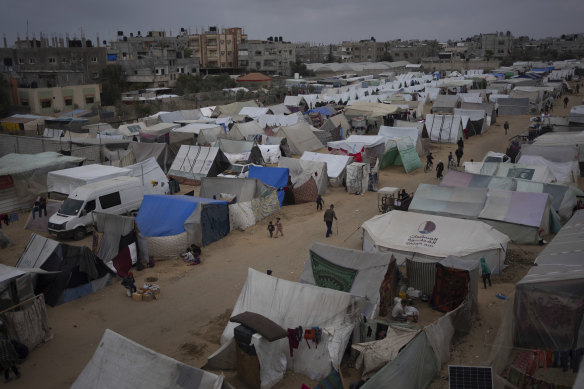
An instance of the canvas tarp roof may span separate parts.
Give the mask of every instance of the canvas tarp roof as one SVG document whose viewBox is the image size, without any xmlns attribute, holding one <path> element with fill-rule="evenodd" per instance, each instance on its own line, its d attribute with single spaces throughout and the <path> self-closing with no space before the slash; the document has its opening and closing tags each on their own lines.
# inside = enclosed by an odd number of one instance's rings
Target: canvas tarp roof
<svg viewBox="0 0 584 389">
<path fill-rule="evenodd" d="M 272 187 L 268 186 L 255 178 L 240 178 L 236 179 L 224 177 L 214 177 L 212 178 L 203 178 L 201 182 L 200 197 L 212 199 L 213 198 L 219 198 L 219 194 L 226 194 L 235 195 L 237 202 L 247 202 L 261 195 L 267 188 L 275 189 Z"/>
<path fill-rule="evenodd" d="M 324 195 L 328 190 L 328 184 L 327 165 L 325 162 L 302 160 L 293 158 L 281 157 L 278 163 L 278 167 L 288 168 L 289 170 L 290 177 L 295 188 L 302 186 L 312 178 L 316 184 L 318 192 L 318 194 Z M 313 199 L 316 200 L 316 193 Z"/>
<path fill-rule="evenodd" d="M 409 209 L 416 212 L 436 214 L 447 216 L 476 219 L 484 207 L 486 201 L 488 189 L 478 188 L 452 187 L 431 185 L 429 184 L 420 184 L 416 190 L 414 197 L 410 204 Z"/>
<path fill-rule="evenodd" d="M 456 143 L 462 136 L 462 132 L 463 128 L 462 123 L 462 119 L 460 116 L 427 114 L 426 117 L 426 127 L 429 137 L 433 141 L 443 143 Z"/>
<path fill-rule="evenodd" d="M 497 99 L 498 109 L 498 116 L 509 116 L 524 115 L 528 115 L 530 111 L 530 103 L 528 98 L 506 98 L 502 99 Z M 493 97 L 493 95 L 490 96 Z"/>
<path fill-rule="evenodd" d="M 271 127 L 288 126 L 300 123 L 306 121 L 300 112 L 289 115 L 269 115 L 269 114 L 258 116 L 257 120 L 262 128 Z"/>
<path fill-rule="evenodd" d="M 214 110 L 212 116 L 215 117 L 224 116 L 222 117 L 228 116 L 232 116 L 236 115 L 245 107 L 258 107 L 258 105 L 253 99 L 248 101 L 236 102 L 229 104 L 217 106 Z"/>
<path fill-rule="evenodd" d="M 578 161 L 560 162 L 553 162 L 541 156 L 522 154 L 518 159 L 518 164 L 528 166 L 547 166 L 556 179 L 558 183 L 576 183 L 577 178 L 580 174 L 580 170 Z"/>
<path fill-rule="evenodd" d="M 232 163 L 245 162 L 254 163 L 260 165 L 264 164 L 263 157 L 261 151 L 255 142 L 242 140 L 218 139 L 215 146 L 220 148 L 227 158 Z"/>
<path fill-rule="evenodd" d="M 329 183 L 333 186 L 342 186 L 346 173 L 346 166 L 352 162 L 353 158 L 349 156 L 317 153 L 307 151 L 303 153 L 301 160 L 316 161 L 326 162 L 327 166 L 327 174 L 329 179 Z"/>
<path fill-rule="evenodd" d="M 257 144 L 261 152 L 262 157 L 265 163 L 269 164 L 273 164 L 277 163 L 282 154 L 280 147 L 280 145 L 264 144 Z"/>
<path fill-rule="evenodd" d="M 361 153 L 364 148 L 371 148 L 375 147 L 379 145 L 383 145 L 384 151 L 387 141 L 385 137 L 380 135 L 352 135 L 345 140 L 330 142 L 327 143 L 327 147 L 330 149 L 340 149 L 344 151 L 349 154 L 356 154 Z"/>
<path fill-rule="evenodd" d="M 418 129 L 414 127 L 397 127 L 381 126 L 379 129 L 378 135 L 385 137 L 388 140 L 392 140 L 403 137 L 408 137 L 411 141 L 414 146 L 416 151 L 418 155 L 422 154 L 422 147 Z"/>
<path fill-rule="evenodd" d="M 243 116 L 247 116 L 256 120 L 259 116 L 267 114 L 270 110 L 266 107 L 244 107 L 239 111 L 238 115 Z"/>
<path fill-rule="evenodd" d="M 584 105 L 580 105 L 576 106 L 573 106 L 570 110 L 570 112 L 568 116 L 568 121 L 571 123 L 577 123 L 584 124 Z"/>
<path fill-rule="evenodd" d="M 584 256 L 584 210 L 576 211 L 572 218 L 560 231 L 538 256 L 535 261 L 536 266 L 532 267 L 524 278 L 517 283 L 514 308 L 515 326 L 514 342 L 516 346 L 532 349 L 543 349 L 557 351 L 570 350 L 584 347 L 584 333 L 582 325 L 584 310 Z"/>
<path fill-rule="evenodd" d="M 47 190 L 50 192 L 55 192 L 69 195 L 75 189 L 80 186 L 95 182 L 106 180 L 111 178 L 130 175 L 131 170 L 127 168 L 121 168 L 113 166 L 93 164 L 49 172 L 47 176 Z"/>
<path fill-rule="evenodd" d="M 144 194 L 168 194 L 169 190 L 168 179 L 153 156 L 148 159 L 126 167 L 126 168 L 131 170 L 129 176 L 140 178 L 144 189 Z"/>
<path fill-rule="evenodd" d="M 363 247 L 364 251 L 387 251 L 393 253 L 400 265 L 407 258 L 415 258 L 419 261 L 435 262 L 441 258 L 452 255 L 467 259 L 477 259 L 484 257 L 494 273 L 499 272 L 502 267 L 509 238 L 489 225 L 480 221 L 462 219 L 393 210 L 385 214 L 376 216 L 363 223 L 364 236 Z"/>
<path fill-rule="evenodd" d="M 285 168 L 273 167 L 262 167 L 250 165 L 248 176 L 250 178 L 256 178 L 260 181 L 269 186 L 275 187 L 278 191 L 278 198 L 281 206 L 284 200 L 284 188 L 288 185 L 289 173 L 289 169 Z"/>
<path fill-rule="evenodd" d="M 533 143 L 535 144 L 525 144 L 521 145 L 521 149 L 518 155 L 519 158 L 524 155 L 531 155 L 540 156 L 552 162 L 569 162 L 578 161 L 579 157 L 579 147 L 577 143 L 558 145 L 550 145 Z"/>
<path fill-rule="evenodd" d="M 107 328 L 92 357 L 70 388 L 75 389 L 89 389 L 116 388 L 121 389 L 144 388 L 156 388 L 179 389 L 183 388 L 204 389 L 231 389 L 231 385 L 224 381 L 223 375 L 218 376 L 214 374 L 183 363 L 143 346 Z"/>
<path fill-rule="evenodd" d="M 387 275 L 390 264 L 396 260 L 388 253 L 373 253 L 349 249 L 313 242 L 309 250 L 307 259 L 298 282 L 347 292 L 360 297 L 366 298 L 366 305 L 364 312 L 368 318 L 378 317 L 381 301 L 380 290 Z"/>
<path fill-rule="evenodd" d="M 221 150 L 217 147 L 210 147 L 182 145 L 177 154 L 169 170 L 169 175 L 180 177 L 193 180 L 199 180 L 203 177 L 214 177 L 229 167 L 230 163 Z"/>
<path fill-rule="evenodd" d="M 276 131 L 275 136 L 285 137 L 292 153 L 296 155 L 301 155 L 306 151 L 314 151 L 324 147 L 312 131 L 313 127 L 306 123 L 297 123 L 297 124 L 281 127 Z"/>
<path fill-rule="evenodd" d="M 345 116 L 363 116 L 372 118 L 385 116 L 397 113 L 403 111 L 398 105 L 392 104 L 387 104 L 374 102 L 370 102 L 354 101 L 350 106 L 345 108 Z"/>
<path fill-rule="evenodd" d="M 145 130 L 147 125 L 143 122 L 135 122 L 137 123 L 124 124 L 120 125 L 117 129 L 117 133 L 122 135 L 127 138 L 131 138 L 135 136 L 139 136 L 140 132 Z"/>
<path fill-rule="evenodd" d="M 305 342 L 301 342 L 291 358 L 287 337 L 270 343 L 258 334 L 251 337 L 260 362 L 261 388 L 271 388 L 282 379 L 285 371 L 289 369 L 315 380 L 321 380 L 334 369 L 339 370 L 341 360 L 354 328 L 360 310 L 351 294 L 325 288 L 293 282 L 267 275 L 252 269 L 248 269 L 248 276 L 232 312 L 232 316 L 248 311 L 262 315 L 284 328 L 295 328 L 299 326 L 309 328 L 317 326 L 322 329 L 322 339 L 318 346 L 309 348 Z M 235 354 L 233 345 L 234 329 L 238 324 L 229 321 L 221 337 L 222 347 L 209 357 L 207 366 L 211 368 L 235 368 Z"/>
<path fill-rule="evenodd" d="M 386 151 L 381 158 L 379 168 L 383 169 L 388 166 L 393 165 L 402 165 L 407 173 L 422 167 L 422 163 L 419 156 L 423 152 L 421 139 L 418 135 L 418 130 L 412 127 L 406 128 L 390 127 L 382 126 L 379 131 L 379 135 L 383 136 L 387 139 Z"/>
<path fill-rule="evenodd" d="M 238 140 L 250 140 L 249 137 L 254 137 L 260 135 L 264 135 L 264 131 L 258 122 L 254 120 L 249 122 L 241 123 L 235 123 L 231 129 L 228 135 L 229 139 Z"/>
<path fill-rule="evenodd" d="M 487 115 L 487 125 L 495 124 L 497 116 L 495 104 L 487 102 L 485 103 L 473 103 L 463 102 L 461 105 L 461 109 L 478 110 L 484 110 Z"/>
<path fill-rule="evenodd" d="M 486 113 L 484 110 L 457 109 L 456 109 L 454 111 L 454 115 L 462 118 L 463 125 L 463 129 L 468 129 L 469 136 L 478 135 L 484 133 L 488 131 L 488 123 Z"/>
<path fill-rule="evenodd" d="M 433 112 L 438 113 L 453 113 L 454 109 L 459 107 L 461 100 L 460 96 L 456 95 L 438 95 L 434 101 L 432 108 Z"/>
<path fill-rule="evenodd" d="M 584 131 L 577 132 L 555 132 L 543 134 L 536 138 L 533 145 L 540 146 L 572 146 L 577 145 L 579 149 L 579 160 L 584 162 Z"/>
<path fill-rule="evenodd" d="M 292 113 L 285 104 L 279 104 L 275 105 L 268 106 L 265 108 L 268 108 L 271 113 L 277 115 L 287 115 Z"/>
<path fill-rule="evenodd" d="M 140 132 L 141 137 L 153 138 L 162 136 L 167 134 L 174 128 L 180 127 L 180 125 L 173 123 L 158 123 L 147 127 Z"/>
<path fill-rule="evenodd" d="M 546 183 L 556 182 L 556 178 L 547 166 L 533 166 L 509 163 L 507 162 L 465 162 L 464 165 L 465 171 L 470 173 L 501 177 L 506 177 L 517 178 Z"/>
</svg>

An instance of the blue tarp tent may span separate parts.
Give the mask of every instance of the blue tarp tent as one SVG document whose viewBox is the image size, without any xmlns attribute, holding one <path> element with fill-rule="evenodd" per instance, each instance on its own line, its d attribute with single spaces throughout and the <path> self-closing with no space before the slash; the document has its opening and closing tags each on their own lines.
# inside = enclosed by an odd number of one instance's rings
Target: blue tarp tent
<svg viewBox="0 0 584 389">
<path fill-rule="evenodd" d="M 261 167 L 250 165 L 249 175 L 248 173 L 249 178 L 256 178 L 260 181 L 267 185 L 274 187 L 278 190 L 278 199 L 281 205 L 283 204 L 284 196 L 285 195 L 284 188 L 288 185 L 289 172 L 289 168 L 267 167 Z"/>
<path fill-rule="evenodd" d="M 316 107 L 318 108 L 311 109 L 307 111 L 308 114 L 315 113 L 319 113 L 327 117 L 333 115 L 334 113 L 335 112 L 331 112 L 327 107 Z"/>
<path fill-rule="evenodd" d="M 228 203 L 224 201 L 180 195 L 175 196 L 163 195 L 145 195 L 136 220 L 140 233 L 147 237 L 159 237 L 177 235 L 187 231 L 189 238 L 189 243 L 205 246 L 227 235 L 230 231 Z"/>
</svg>

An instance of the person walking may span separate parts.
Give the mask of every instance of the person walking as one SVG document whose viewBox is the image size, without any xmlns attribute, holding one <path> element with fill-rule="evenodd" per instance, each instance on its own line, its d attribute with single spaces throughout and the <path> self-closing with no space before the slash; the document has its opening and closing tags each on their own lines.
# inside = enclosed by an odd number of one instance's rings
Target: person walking
<svg viewBox="0 0 584 389">
<path fill-rule="evenodd" d="M 269 230 L 270 238 L 274 237 L 273 236 L 273 233 L 275 229 L 275 227 L 272 222 L 273 221 L 269 221 L 269 223 L 267 227 L 268 232 Z"/>
<path fill-rule="evenodd" d="M 331 204 L 329 209 L 326 210 L 324 214 L 324 220 L 327 227 L 326 235 L 327 239 L 331 234 L 332 236 L 332 228 L 333 220 L 338 220 L 335 213 L 333 204 Z"/>
<path fill-rule="evenodd" d="M 316 202 L 317 210 L 322 210 L 322 206 L 323 208 L 324 201 L 321 195 L 319 193 L 316 199 Z"/>
<path fill-rule="evenodd" d="M 567 106 L 569 102 L 569 98 L 566 96 L 563 101 L 564 103 L 564 108 L 567 108 Z"/>
<path fill-rule="evenodd" d="M 444 176 L 442 174 L 444 169 L 444 165 L 442 161 L 440 160 L 436 167 L 437 177 L 439 179 L 440 179 Z"/>
<path fill-rule="evenodd" d="M 504 125 L 505 135 L 508 135 L 509 125 L 508 121 L 505 121 Z"/>
<path fill-rule="evenodd" d="M 34 205 L 32 211 L 33 220 L 35 219 L 35 215 L 38 211 L 39 215 L 39 219 L 41 215 L 40 212 L 40 202 L 38 198 L 37 198 L 34 203 Z"/>
<path fill-rule="evenodd" d="M 464 147 L 464 142 L 461 136 L 457 142 L 458 147 L 459 149 L 463 149 Z"/>
<path fill-rule="evenodd" d="M 484 257 L 481 257 L 480 260 L 481 268 L 482 278 L 484 285 L 485 290 L 487 287 L 487 281 L 488 279 L 489 286 L 492 286 L 491 280 L 490 275 L 491 277 L 491 270 L 486 261 Z"/>
<path fill-rule="evenodd" d="M 284 236 L 283 231 L 283 226 L 281 222 L 279 216 L 278 218 L 277 216 L 275 225 L 276 227 L 276 233 L 274 236 L 274 238 L 277 238 L 279 233 L 282 237 Z"/>
<path fill-rule="evenodd" d="M 4 371 L 5 382 L 8 383 L 13 379 L 10 376 L 10 370 L 12 370 L 17 378 L 20 378 L 20 373 L 17 367 L 17 365 L 20 361 L 19 357 L 13 344 L 9 339 L 2 335 L 0 339 L 0 363 Z"/>
<path fill-rule="evenodd" d="M 460 167 L 460 161 L 463 155 L 463 150 L 462 148 L 458 148 L 455 153 L 457 160 L 457 167 Z"/>
</svg>

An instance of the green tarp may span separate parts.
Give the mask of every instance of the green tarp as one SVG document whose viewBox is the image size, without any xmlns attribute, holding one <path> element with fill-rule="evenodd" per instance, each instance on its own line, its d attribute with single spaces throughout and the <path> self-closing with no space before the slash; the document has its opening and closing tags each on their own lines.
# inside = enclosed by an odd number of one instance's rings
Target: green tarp
<svg viewBox="0 0 584 389">
<path fill-rule="evenodd" d="M 310 253 L 312 269 L 316 285 L 320 287 L 328 288 L 345 292 L 350 292 L 357 273 L 357 270 L 344 267 L 330 262 L 311 251 Z"/>
</svg>

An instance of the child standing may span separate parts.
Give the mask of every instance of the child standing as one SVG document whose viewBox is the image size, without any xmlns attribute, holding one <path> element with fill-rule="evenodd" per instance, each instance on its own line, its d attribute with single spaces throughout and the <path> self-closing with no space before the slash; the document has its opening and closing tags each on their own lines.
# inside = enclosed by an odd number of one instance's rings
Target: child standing
<svg viewBox="0 0 584 389">
<path fill-rule="evenodd" d="M 283 226 L 281 222 L 280 221 L 280 217 L 276 218 L 276 224 L 275 222 L 276 229 L 276 233 L 274 237 L 277 238 L 279 233 L 282 237 L 283 235 Z"/>
<path fill-rule="evenodd" d="M 268 232 L 269 230 L 270 238 L 274 237 L 273 236 L 273 233 L 275 229 L 274 224 L 273 226 L 272 221 L 269 221 L 269 223 L 267 227 Z"/>
</svg>

